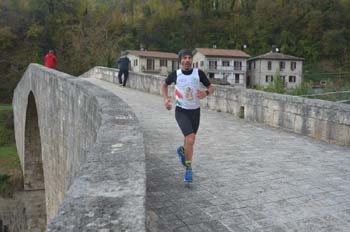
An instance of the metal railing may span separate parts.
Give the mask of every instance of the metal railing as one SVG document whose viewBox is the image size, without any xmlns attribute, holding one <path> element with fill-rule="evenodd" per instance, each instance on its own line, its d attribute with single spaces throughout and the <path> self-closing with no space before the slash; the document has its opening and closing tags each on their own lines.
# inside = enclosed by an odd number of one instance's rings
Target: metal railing
<svg viewBox="0 0 350 232">
<path fill-rule="evenodd" d="M 338 91 L 334 92 L 328 92 L 319 94 L 315 94 L 301 95 L 301 97 L 305 97 L 309 98 L 325 100 L 337 102 L 342 103 L 346 103 L 350 102 L 350 91 Z"/>
</svg>

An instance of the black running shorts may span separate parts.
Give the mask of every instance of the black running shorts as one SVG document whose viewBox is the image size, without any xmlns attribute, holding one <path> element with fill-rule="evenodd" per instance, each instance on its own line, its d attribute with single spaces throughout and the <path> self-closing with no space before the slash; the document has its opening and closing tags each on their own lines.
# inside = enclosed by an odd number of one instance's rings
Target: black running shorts
<svg viewBox="0 0 350 232">
<path fill-rule="evenodd" d="M 192 133 L 197 133 L 199 127 L 200 121 L 200 108 L 192 110 L 182 108 L 177 106 L 175 110 L 175 117 L 178 124 L 184 136 L 186 136 Z"/>
</svg>

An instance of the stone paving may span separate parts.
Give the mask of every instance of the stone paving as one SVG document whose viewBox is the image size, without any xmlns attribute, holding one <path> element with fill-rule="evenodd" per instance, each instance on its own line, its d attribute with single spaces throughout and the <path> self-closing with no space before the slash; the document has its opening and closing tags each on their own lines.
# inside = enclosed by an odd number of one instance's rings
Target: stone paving
<svg viewBox="0 0 350 232">
<path fill-rule="evenodd" d="M 196 142 L 193 163 L 194 183 L 187 187 L 183 182 L 184 171 L 176 155 L 176 147 L 182 143 L 182 135 L 177 126 L 174 116 L 174 110 L 166 111 L 161 97 L 114 85 L 106 82 L 91 78 L 87 80 L 118 95 L 133 108 L 144 130 L 145 149 L 146 153 L 147 187 L 146 207 L 148 220 L 147 225 L 149 231 L 215 231 L 219 232 L 232 231 L 340 231 L 350 231 L 350 148 L 327 144 L 320 141 L 253 123 L 237 118 L 230 114 L 201 109 L 201 123 Z"/>
</svg>

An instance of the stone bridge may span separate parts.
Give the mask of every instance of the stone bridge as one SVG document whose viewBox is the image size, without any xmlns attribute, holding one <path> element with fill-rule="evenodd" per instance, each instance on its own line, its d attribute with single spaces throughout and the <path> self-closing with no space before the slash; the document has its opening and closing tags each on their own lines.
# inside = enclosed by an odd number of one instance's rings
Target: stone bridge
<svg viewBox="0 0 350 232">
<path fill-rule="evenodd" d="M 174 151 L 183 139 L 174 119 L 174 111 L 165 111 L 159 91 L 163 77 L 131 73 L 127 89 L 116 86 L 117 74 L 115 69 L 95 67 L 78 78 L 31 63 L 16 89 L 13 102 L 15 118 L 16 141 L 23 171 L 26 191 L 45 190 L 45 198 L 47 231 L 263 231 L 348 231 L 350 224 L 350 106 L 341 104 L 228 87 L 216 86 L 216 92 L 203 102 L 201 124 L 195 149 L 194 165 L 194 183 L 188 187 L 182 183 L 183 171 Z"/>
</svg>

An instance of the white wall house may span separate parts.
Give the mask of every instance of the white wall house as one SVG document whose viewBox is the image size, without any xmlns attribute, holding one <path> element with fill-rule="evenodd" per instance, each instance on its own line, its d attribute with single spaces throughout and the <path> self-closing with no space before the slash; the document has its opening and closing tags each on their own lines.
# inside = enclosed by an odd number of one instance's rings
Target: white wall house
<svg viewBox="0 0 350 232">
<path fill-rule="evenodd" d="M 247 83 L 248 86 L 256 86 L 265 87 L 274 81 L 274 74 L 279 73 L 281 77 L 284 84 L 285 88 L 292 88 L 297 86 L 301 84 L 302 80 L 302 69 L 304 58 L 301 58 L 271 51 L 265 54 L 252 58 L 248 60 Z"/>
<path fill-rule="evenodd" d="M 193 66 L 200 69 L 204 71 L 209 78 L 223 79 L 227 81 L 232 85 L 237 86 L 241 86 L 246 87 L 246 82 L 247 60 L 250 56 L 244 52 L 240 50 L 221 49 L 207 48 L 196 48 L 194 51 Z"/>
<path fill-rule="evenodd" d="M 178 58 L 177 54 L 173 53 L 155 51 L 133 50 L 127 50 L 128 53 L 127 56 L 130 60 L 130 70 L 136 72 L 153 73 L 162 75 L 166 75 L 172 71 L 178 69 Z"/>
</svg>

